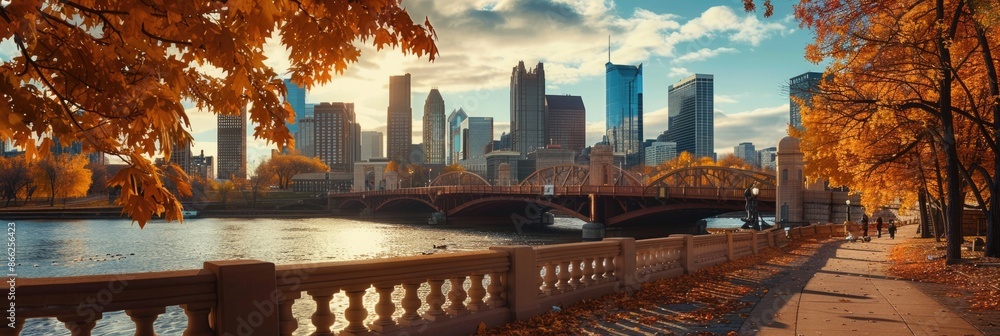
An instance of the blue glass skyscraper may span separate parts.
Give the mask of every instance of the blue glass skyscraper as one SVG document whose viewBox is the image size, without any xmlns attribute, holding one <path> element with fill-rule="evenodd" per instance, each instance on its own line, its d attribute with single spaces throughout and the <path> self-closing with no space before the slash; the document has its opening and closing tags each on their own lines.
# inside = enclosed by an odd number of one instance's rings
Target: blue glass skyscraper
<svg viewBox="0 0 1000 336">
<path fill-rule="evenodd" d="M 626 166 L 634 166 L 642 163 L 643 123 L 642 117 L 643 111 L 642 65 L 618 65 L 608 62 L 606 66 L 606 136 L 615 153 L 620 152 L 626 155 Z"/>
<path fill-rule="evenodd" d="M 296 115 L 296 119 L 305 117 L 307 114 L 305 99 L 306 95 L 306 89 L 303 87 L 295 84 L 289 79 L 283 79 L 287 90 L 287 95 L 286 100 L 292 107 Z M 297 124 L 286 124 L 291 134 L 295 137 L 298 129 Z"/>
</svg>

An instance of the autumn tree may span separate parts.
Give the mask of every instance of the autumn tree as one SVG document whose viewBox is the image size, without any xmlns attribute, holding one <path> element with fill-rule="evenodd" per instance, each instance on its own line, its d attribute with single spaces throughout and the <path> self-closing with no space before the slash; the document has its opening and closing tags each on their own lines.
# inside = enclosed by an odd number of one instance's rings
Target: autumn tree
<svg viewBox="0 0 1000 336">
<path fill-rule="evenodd" d="M 233 193 L 236 188 L 234 182 L 231 180 L 226 180 L 217 184 L 216 191 L 217 196 L 219 202 L 221 202 L 224 208 L 227 207 Z"/>
<path fill-rule="evenodd" d="M 96 194 L 105 192 L 107 189 L 108 172 L 106 166 L 102 164 L 95 164 L 87 163 L 86 169 L 91 170 L 91 176 L 92 182 L 88 191 L 88 194 Z"/>
<path fill-rule="evenodd" d="M 741 158 L 734 155 L 730 153 L 722 156 L 714 165 L 721 167 L 742 169 L 751 170 L 755 168 L 750 164 Z"/>
<path fill-rule="evenodd" d="M 305 173 L 317 173 L 330 171 L 329 167 L 317 157 L 309 158 L 304 156 L 292 154 L 278 154 L 273 156 L 264 163 L 266 169 L 273 173 L 277 184 L 280 189 L 288 189 L 291 185 L 292 179 L 296 174 Z"/>
<path fill-rule="evenodd" d="M 457 172 L 466 171 L 465 167 L 462 166 L 457 163 L 453 163 L 444 167 L 444 173 Z"/>
<path fill-rule="evenodd" d="M 122 193 L 116 202 L 141 226 L 154 215 L 163 214 L 169 221 L 182 218 L 179 198 L 164 187 L 163 179 L 173 179 L 179 190 L 189 189 L 181 174 L 167 173 L 147 158 L 169 156 L 174 144 L 192 141 L 189 116 L 183 102 L 214 114 L 235 115 L 245 108 L 255 126 L 254 136 L 281 148 L 295 145 L 284 122 L 296 120 L 291 106 L 282 102 L 287 92 L 278 70 L 265 64 L 265 42 L 271 39 L 288 50 L 290 80 L 307 88 L 330 81 L 361 56 L 361 45 L 370 45 L 379 50 L 388 47 L 433 60 L 437 54 L 434 30 L 428 21 L 414 23 L 398 0 L 280 0 L 263 2 L 243 0 L 215 1 L 139 1 L 113 2 L 70 0 L 19 0 L 0 6 L 0 40 L 12 42 L 16 54 L 0 66 L 0 140 L 14 140 L 32 162 L 46 158 L 52 145 L 66 145 L 73 141 L 82 141 L 85 152 L 102 152 L 119 158 L 129 165 L 108 180 L 109 187 L 121 187 Z M 53 144 L 50 138 L 59 138 L 62 144 Z M 39 141 L 37 134 L 52 135 Z"/>
<path fill-rule="evenodd" d="M 881 205 L 893 194 L 913 199 L 926 194 L 937 194 L 948 228 L 948 262 L 954 262 L 961 258 L 961 212 L 970 197 L 990 215 L 991 228 L 998 228 L 996 198 L 1000 185 L 996 172 L 1000 150 L 1000 110 L 997 99 L 995 60 L 990 55 L 996 51 L 997 34 L 988 34 L 989 26 L 976 14 L 986 2 L 929 0 L 840 2 L 831 0 L 803 2 L 796 9 L 796 15 L 803 24 L 816 32 L 816 41 L 807 48 L 807 58 L 814 61 L 833 60 L 826 71 L 828 77 L 808 108 L 803 111 L 803 121 L 809 131 L 802 135 L 809 175 L 830 176 L 832 184 L 846 185 L 863 193 L 867 205 Z M 1000 251 L 1000 242 L 991 234 L 992 246 Z"/>
<path fill-rule="evenodd" d="M 61 154 L 56 156 L 51 156 L 38 162 L 33 166 L 32 173 L 35 182 L 44 196 L 48 196 L 50 206 L 54 206 L 56 198 L 85 197 L 91 185 L 91 172 L 85 167 L 88 162 L 86 156 Z"/>
<path fill-rule="evenodd" d="M 248 205 L 252 208 L 256 208 L 259 200 L 267 193 L 273 183 L 276 181 L 274 172 L 270 171 L 264 163 L 259 163 L 256 167 L 251 175 L 247 178 L 234 181 L 235 186 L 241 191 Z"/>
<path fill-rule="evenodd" d="M 5 157 L 0 157 L 0 196 L 6 200 L 5 207 L 10 205 L 13 200 L 16 206 L 18 197 L 32 184 L 32 178 L 31 169 L 23 156 L 19 156 L 11 158 Z"/>
</svg>

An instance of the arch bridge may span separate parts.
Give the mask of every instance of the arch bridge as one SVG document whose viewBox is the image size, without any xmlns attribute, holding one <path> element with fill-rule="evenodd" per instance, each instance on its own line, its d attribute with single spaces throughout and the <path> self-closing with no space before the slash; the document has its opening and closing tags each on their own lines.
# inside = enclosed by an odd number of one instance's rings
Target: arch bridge
<svg viewBox="0 0 1000 336">
<path fill-rule="evenodd" d="M 758 197 L 761 211 L 774 211 L 776 179 L 774 175 L 764 172 L 722 167 L 692 167 L 676 169 L 653 177 L 645 181 L 631 173 L 610 165 L 604 171 L 593 174 L 586 166 L 572 165 L 561 165 L 545 168 L 537 171 L 517 185 L 507 186 L 490 185 L 486 180 L 470 172 L 453 172 L 441 175 L 427 187 L 334 194 L 329 195 L 330 205 L 344 213 L 355 213 L 366 209 L 376 214 L 440 212 L 450 219 L 500 219 L 505 221 L 534 223 L 540 221 L 543 213 L 554 210 L 583 220 L 613 225 L 669 224 L 673 222 L 689 223 L 704 218 L 724 213 L 744 210 L 745 203 L 744 192 L 755 184 L 761 190 Z M 593 185 L 594 181 L 605 183 Z"/>
</svg>

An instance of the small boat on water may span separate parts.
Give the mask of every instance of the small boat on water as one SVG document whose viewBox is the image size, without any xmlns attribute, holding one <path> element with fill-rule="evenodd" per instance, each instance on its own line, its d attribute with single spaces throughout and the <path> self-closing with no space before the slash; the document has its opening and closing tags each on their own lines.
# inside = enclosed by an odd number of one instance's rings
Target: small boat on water
<svg viewBox="0 0 1000 336">
<path fill-rule="evenodd" d="M 198 216 L 198 212 L 193 210 L 186 210 L 182 211 L 183 218 L 195 218 Z"/>
</svg>

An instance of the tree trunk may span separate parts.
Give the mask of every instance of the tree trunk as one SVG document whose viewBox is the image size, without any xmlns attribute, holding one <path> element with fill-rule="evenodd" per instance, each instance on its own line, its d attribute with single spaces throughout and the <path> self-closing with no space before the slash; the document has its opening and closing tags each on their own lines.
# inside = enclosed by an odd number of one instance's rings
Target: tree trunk
<svg viewBox="0 0 1000 336">
<path fill-rule="evenodd" d="M 928 214 L 927 197 L 926 193 L 927 193 L 926 189 L 921 189 L 918 194 L 918 198 L 920 217 L 920 230 L 921 238 L 931 238 L 932 236 L 931 228 L 930 222 L 931 218 Z"/>
<path fill-rule="evenodd" d="M 1000 257 L 1000 216 L 998 212 L 1000 208 L 1000 174 L 996 170 L 1000 165 L 1000 103 L 994 101 L 992 108 L 993 115 L 994 165 L 994 172 L 990 186 L 990 195 L 986 217 L 988 224 L 984 257 Z M 998 84 L 998 74 L 994 62 L 986 29 L 979 21 L 972 19 L 975 27 L 977 38 L 981 48 L 991 95 L 993 97 L 1000 97 L 1000 84 Z M 976 7 L 971 6 L 973 12 Z"/>
</svg>

